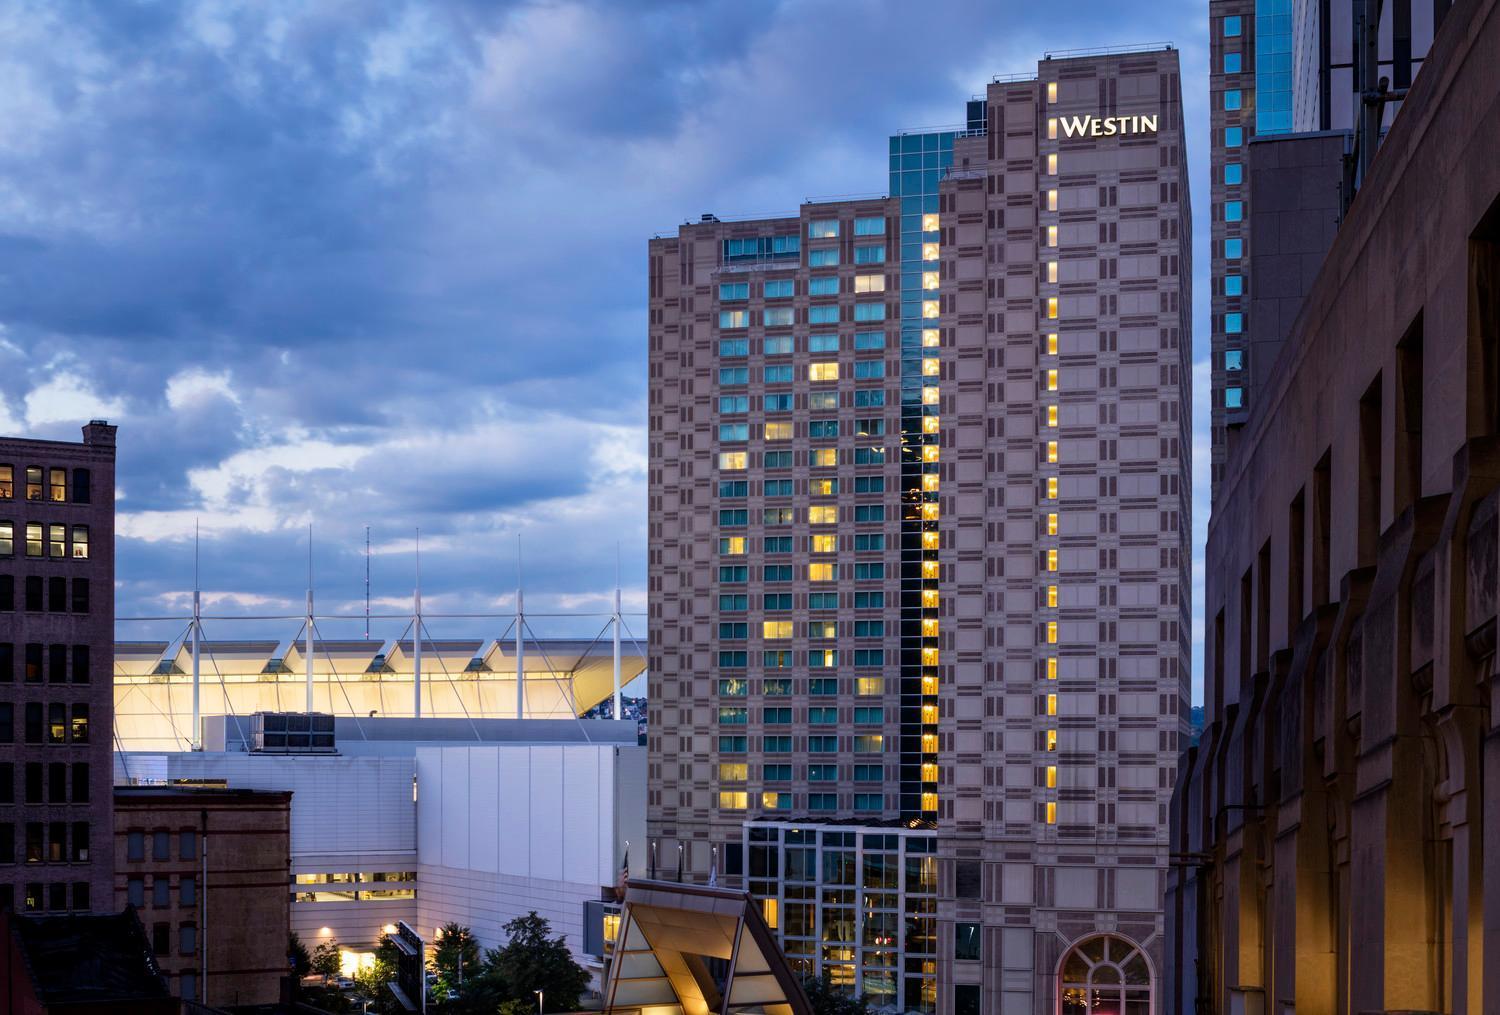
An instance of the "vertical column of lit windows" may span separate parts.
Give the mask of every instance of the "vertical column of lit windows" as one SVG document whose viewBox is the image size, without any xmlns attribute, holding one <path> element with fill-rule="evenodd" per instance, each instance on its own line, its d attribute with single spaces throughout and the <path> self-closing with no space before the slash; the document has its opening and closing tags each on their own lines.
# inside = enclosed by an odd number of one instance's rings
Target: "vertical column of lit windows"
<svg viewBox="0 0 1500 1015">
<path fill-rule="evenodd" d="M 940 327 L 936 326 L 941 318 L 940 275 L 941 232 L 939 214 L 927 213 L 922 216 L 922 310 L 921 351 L 922 396 L 921 471 L 922 582 L 921 625 L 921 788 L 920 808 L 924 819 L 937 820 L 938 693 L 940 585 L 939 528 L 941 420 L 940 411 Z"/>
<path fill-rule="evenodd" d="M 1249 110 L 1256 110 L 1255 134 L 1280 133 L 1290 128 L 1290 17 L 1285 0 L 1256 0 L 1256 17 L 1228 16 L 1221 19 L 1214 48 L 1220 52 L 1213 70 L 1220 86 L 1213 98 L 1223 118 L 1222 134 L 1213 146 L 1213 188 L 1224 237 L 1213 252 L 1214 284 L 1211 294 L 1213 338 L 1212 345 L 1219 360 L 1213 364 L 1214 375 L 1223 379 L 1214 393 L 1215 439 L 1222 430 L 1222 412 L 1246 409 L 1242 379 L 1246 353 L 1243 345 L 1245 324 L 1243 260 L 1248 193 L 1243 170 Z M 1252 69 L 1243 63 L 1252 30 L 1255 37 L 1256 66 Z M 1263 37 L 1262 28 L 1272 29 Z"/>
<path fill-rule="evenodd" d="M 1045 824 L 1055 826 L 1057 813 L 1057 695 L 1055 691 L 1058 666 L 1060 551 L 1056 540 L 1059 535 L 1060 397 L 1059 322 L 1059 257 L 1057 215 L 1059 208 L 1059 153 L 1045 153 L 1046 162 L 1042 198 L 1044 238 L 1044 303 L 1045 329 L 1042 333 L 1042 448 L 1044 484 L 1043 537 L 1045 567 L 1044 584 L 1044 666 L 1046 677 L 1044 698 L 1047 721 L 1044 727 L 1046 759 L 1041 778 Z M 1057 82 L 1047 83 L 1047 101 L 1049 106 L 1057 102 Z M 1049 129 L 1049 138 L 1056 133 Z"/>
</svg>

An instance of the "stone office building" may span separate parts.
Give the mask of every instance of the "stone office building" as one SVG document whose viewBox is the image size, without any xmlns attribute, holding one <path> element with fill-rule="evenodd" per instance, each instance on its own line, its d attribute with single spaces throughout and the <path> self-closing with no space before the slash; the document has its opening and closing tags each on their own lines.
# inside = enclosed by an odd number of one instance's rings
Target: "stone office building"
<svg viewBox="0 0 1500 1015">
<path fill-rule="evenodd" d="M 112 905 L 112 853 L 111 755 L 113 628 L 115 427 L 96 420 L 83 428 L 83 443 L 0 438 L 0 908 L 26 912 L 109 911 Z"/>
<path fill-rule="evenodd" d="M 657 873 L 748 884 L 794 963 L 881 1003 L 924 1012 L 1149 1010 L 1159 986 L 1167 804 L 1187 721 L 1190 225 L 1177 52 L 1159 49 L 1047 58 L 1034 76 L 996 81 L 968 106 L 965 129 L 907 133 L 890 138 L 890 198 L 807 204 L 789 218 L 728 222 L 710 216 L 650 242 L 650 845 Z"/>
<path fill-rule="evenodd" d="M 1494 787 L 1500 776 L 1500 736 L 1493 713 L 1500 576 L 1500 61 L 1500 2 L 1473 0 L 1451 8 L 1342 225 L 1281 351 L 1281 360 L 1228 461 L 1210 525 L 1206 562 L 1206 729 L 1185 757 L 1174 803 L 1173 850 L 1179 857 L 1169 898 L 1169 1011 L 1494 1011 L 1500 1004 L 1500 819 Z"/>
</svg>

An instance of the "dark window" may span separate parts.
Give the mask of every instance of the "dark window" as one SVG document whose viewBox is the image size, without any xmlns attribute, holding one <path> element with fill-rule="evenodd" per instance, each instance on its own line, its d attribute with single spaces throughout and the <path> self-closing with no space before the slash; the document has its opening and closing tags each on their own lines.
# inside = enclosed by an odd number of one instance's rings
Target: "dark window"
<svg viewBox="0 0 1500 1015">
<path fill-rule="evenodd" d="M 25 742 L 29 744 L 41 744 L 43 736 L 43 711 L 41 702 L 27 702 L 25 709 Z"/>
<path fill-rule="evenodd" d="M 72 826 L 72 850 L 71 859 L 75 862 L 88 862 L 90 849 L 90 824 L 86 822 L 74 822 Z"/>
<path fill-rule="evenodd" d="M 29 612 L 41 612 L 43 608 L 43 578 L 38 575 L 31 575 L 26 577 L 25 584 L 25 610 Z"/>
<path fill-rule="evenodd" d="M 954 1015 L 980 1015 L 980 986 L 973 984 L 954 984 Z"/>
<path fill-rule="evenodd" d="M 84 912 L 90 910 L 90 886 L 88 882 L 73 882 L 73 910 Z"/>
<path fill-rule="evenodd" d="M 196 925 L 192 923 L 185 923 L 179 927 L 179 945 L 180 953 L 184 955 L 192 955 L 196 953 Z"/>
<path fill-rule="evenodd" d="M 68 607 L 67 598 L 67 578 L 62 576 L 49 576 L 48 581 L 48 598 L 47 609 L 52 612 L 67 612 Z"/>
<path fill-rule="evenodd" d="M 0 642 L 0 682 L 11 683 L 14 679 L 14 644 L 9 642 Z"/>
<path fill-rule="evenodd" d="M 127 882 L 127 903 L 138 909 L 144 907 L 144 879 L 140 877 L 130 877 Z"/>
<path fill-rule="evenodd" d="M 48 803 L 58 804 L 67 803 L 68 775 L 67 763 L 61 762 L 53 762 L 48 765 L 47 779 L 48 789 Z"/>
<path fill-rule="evenodd" d="M 0 702 L 0 743 L 10 744 L 14 742 L 14 705 L 10 702 Z"/>
<path fill-rule="evenodd" d="M 74 578 L 72 586 L 71 612 L 88 614 L 90 607 L 90 595 L 89 578 Z"/>
<path fill-rule="evenodd" d="M 25 858 L 28 863 L 38 863 L 43 860 L 44 850 L 43 842 L 44 836 L 43 830 L 45 826 L 40 822 L 27 822 L 25 828 L 26 843 L 25 848 Z"/>
<path fill-rule="evenodd" d="M 144 833 L 140 831 L 128 831 L 127 836 L 127 859 L 131 861 L 144 861 Z"/>
<path fill-rule="evenodd" d="M 166 831 L 155 831 L 153 835 L 153 844 L 152 859 L 156 861 L 166 861 L 170 859 L 170 833 Z"/>
<path fill-rule="evenodd" d="M 971 923 L 955 923 L 955 947 L 954 956 L 955 960 L 978 961 L 981 957 L 981 928 L 979 924 Z"/>
<path fill-rule="evenodd" d="M 171 927 L 169 923 L 163 922 L 153 924 L 152 933 L 152 948 L 158 958 L 170 955 L 170 939 Z"/>
<path fill-rule="evenodd" d="M 49 827 L 48 856 L 49 862 L 64 862 L 67 856 L 66 849 L 67 827 L 65 822 L 50 822 Z"/>
<path fill-rule="evenodd" d="M 43 803 L 44 769 L 41 762 L 27 762 L 24 769 L 25 791 L 25 803 L 30 804 L 39 804 Z"/>
<path fill-rule="evenodd" d="M 170 880 L 168 876 L 159 874 L 153 878 L 152 907 L 164 909 L 171 907 L 170 890 Z"/>
<path fill-rule="evenodd" d="M 956 860 L 955 865 L 955 879 L 956 897 L 962 899 L 981 899 L 982 869 L 981 862 L 976 860 Z"/>
<path fill-rule="evenodd" d="M 42 679 L 43 657 L 43 646 L 39 643 L 27 643 L 25 647 L 25 683 L 40 683 Z"/>
<path fill-rule="evenodd" d="M 1358 562 L 1361 567 L 1375 564 L 1381 519 L 1383 434 L 1381 378 L 1378 374 L 1359 402 L 1359 423 L 1357 507 L 1357 536 Z"/>
<path fill-rule="evenodd" d="M 14 583 L 14 575 L 0 575 L 0 612 L 13 612 L 15 608 Z"/>
<path fill-rule="evenodd" d="M 52 702 L 48 704 L 47 740 L 48 744 L 65 744 L 67 727 L 66 706 L 60 702 Z"/>
<path fill-rule="evenodd" d="M 67 883 L 58 882 L 48 885 L 48 909 L 55 911 L 62 911 L 67 909 Z"/>
<path fill-rule="evenodd" d="M 77 503 L 86 504 L 91 502 L 91 480 L 90 471 L 85 468 L 74 468 L 73 473 L 73 502 Z"/>
<path fill-rule="evenodd" d="M 89 801 L 90 795 L 89 764 L 85 762 L 74 762 L 72 766 L 72 798 L 75 803 L 85 803 Z"/>
<path fill-rule="evenodd" d="M 5 822 L 0 824 L 0 864 L 14 864 L 16 859 L 15 838 L 15 827 L 13 823 Z"/>
<path fill-rule="evenodd" d="M 181 860 L 193 860 L 197 858 L 197 833 L 192 830 L 184 830 L 179 833 L 179 854 Z"/>
<path fill-rule="evenodd" d="M 68 680 L 67 657 L 67 645 L 57 644 L 48 646 L 48 681 L 54 683 L 64 683 Z"/>
<path fill-rule="evenodd" d="M 88 645 L 74 645 L 73 649 L 72 662 L 72 682 L 76 684 L 90 683 L 90 649 Z"/>
<path fill-rule="evenodd" d="M 15 800 L 15 764 L 11 762 L 0 762 L 0 804 L 13 804 Z"/>
<path fill-rule="evenodd" d="M 179 902 L 182 907 L 196 906 L 196 877 L 184 876 L 179 879 Z"/>
</svg>

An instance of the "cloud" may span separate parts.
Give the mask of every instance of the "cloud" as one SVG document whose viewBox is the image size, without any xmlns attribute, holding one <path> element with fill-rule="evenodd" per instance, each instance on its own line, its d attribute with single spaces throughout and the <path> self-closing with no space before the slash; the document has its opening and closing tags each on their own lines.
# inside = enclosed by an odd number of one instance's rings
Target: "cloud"
<svg viewBox="0 0 1500 1015">
<path fill-rule="evenodd" d="M 120 614 L 179 610 L 192 583 L 195 522 L 201 571 L 222 612 L 301 606 L 310 522 L 320 601 L 340 610 L 363 610 L 364 525 L 372 527 L 372 599 L 410 597 L 420 527 L 425 595 L 448 606 L 503 603 L 513 590 L 519 537 L 529 603 L 586 606 L 612 602 L 618 546 L 628 603 L 645 603 L 646 238 L 701 213 L 788 212 L 807 196 L 884 192 L 888 133 L 955 120 L 991 75 L 1027 70 L 1045 51 L 1180 36 L 1186 76 L 1205 71 L 1206 14 L 1187 0 L 1144 6 L 1087 2 L 1005 10 L 1004 32 L 974 31 L 996 15 L 983 0 L 940 0 L 913 11 L 896 0 L 852 4 L 662 0 L 637 2 L 432 2 L 179 5 L 22 1 L 0 11 L 0 431 L 70 439 L 95 415 L 120 421 Z M 1206 109 L 1188 88 L 1195 184 L 1206 195 Z"/>
</svg>

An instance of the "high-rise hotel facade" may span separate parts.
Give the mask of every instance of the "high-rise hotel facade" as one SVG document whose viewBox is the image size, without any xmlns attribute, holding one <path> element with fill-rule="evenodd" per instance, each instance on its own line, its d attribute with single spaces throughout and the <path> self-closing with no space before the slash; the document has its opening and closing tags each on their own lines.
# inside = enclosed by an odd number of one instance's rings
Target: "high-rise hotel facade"
<svg viewBox="0 0 1500 1015">
<path fill-rule="evenodd" d="M 928 1013 L 1150 1011 L 1159 985 L 1167 809 L 1189 701 L 1190 222 L 1177 53 L 1161 49 L 1047 58 L 1034 78 L 997 80 L 969 105 L 965 128 L 900 134 L 890 139 L 890 198 L 804 204 L 795 217 L 728 222 L 710 216 L 650 242 L 650 860 L 659 875 L 738 881 L 756 893 L 792 962 L 885 1004 Z"/>
</svg>

